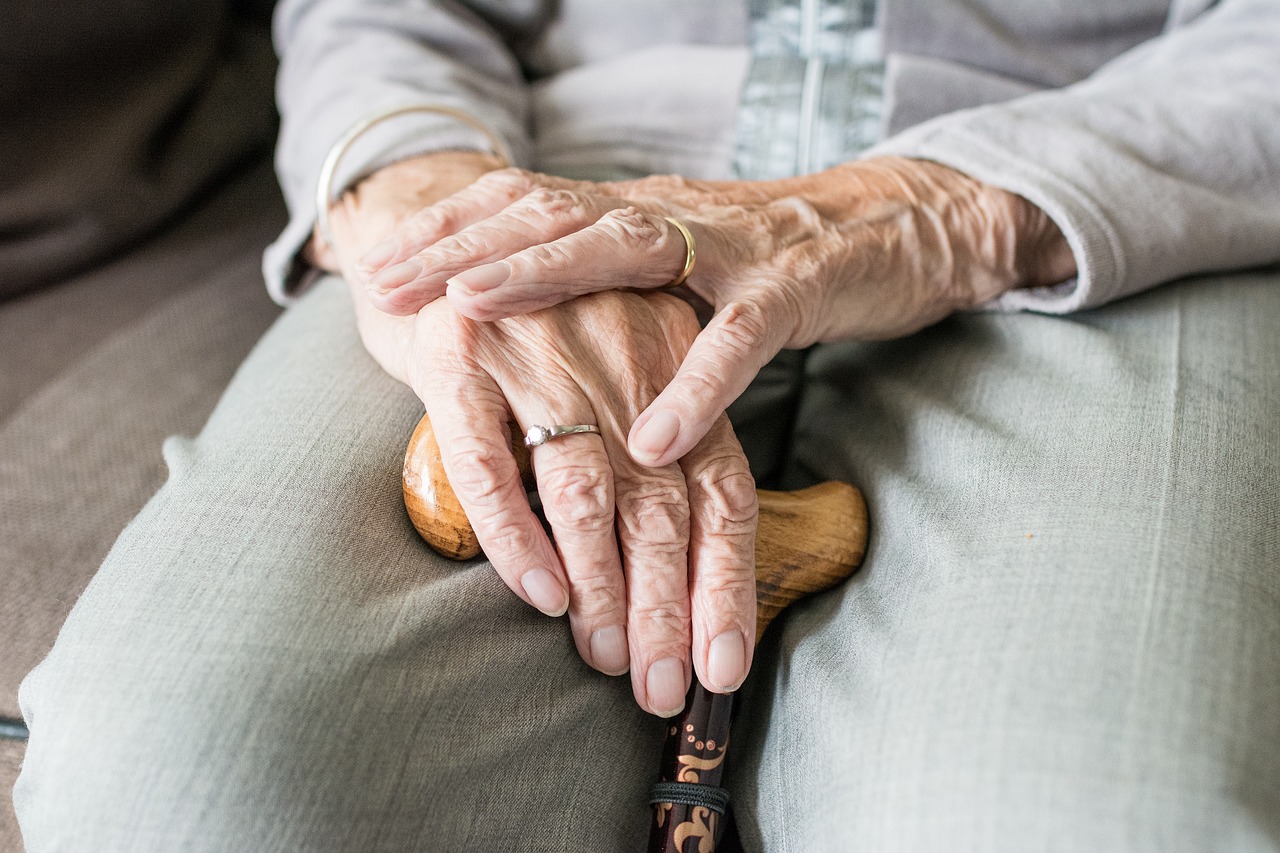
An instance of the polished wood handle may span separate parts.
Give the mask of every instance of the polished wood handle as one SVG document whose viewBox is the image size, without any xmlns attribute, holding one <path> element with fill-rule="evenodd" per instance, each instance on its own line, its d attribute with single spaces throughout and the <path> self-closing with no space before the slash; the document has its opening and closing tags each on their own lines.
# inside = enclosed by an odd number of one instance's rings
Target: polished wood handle
<svg viewBox="0 0 1280 853">
<path fill-rule="evenodd" d="M 793 492 L 757 490 L 760 511 L 756 542 L 757 620 L 757 642 L 775 616 L 798 598 L 834 587 L 854 572 L 864 556 L 867 538 L 867 510 L 860 491 L 846 483 L 832 481 Z M 411 437 L 406 454 L 403 473 L 404 500 L 411 521 L 425 541 L 441 555 L 460 561 L 479 555 L 480 544 L 445 473 L 441 453 L 428 417 L 424 415 Z M 530 455 L 517 429 L 512 429 L 511 449 L 529 491 L 534 488 Z"/>
</svg>

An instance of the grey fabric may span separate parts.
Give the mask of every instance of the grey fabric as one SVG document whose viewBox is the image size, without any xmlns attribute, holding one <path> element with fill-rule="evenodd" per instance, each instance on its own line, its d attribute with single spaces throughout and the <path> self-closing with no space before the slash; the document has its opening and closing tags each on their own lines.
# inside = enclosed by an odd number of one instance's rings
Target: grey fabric
<svg viewBox="0 0 1280 853">
<path fill-rule="evenodd" d="M 899 343 L 821 347 L 809 358 L 788 482 L 840 476 L 862 485 L 873 509 L 872 547 L 861 576 L 794 612 L 762 647 L 730 778 L 749 850 L 1280 850 L 1280 572 L 1280 509 L 1273 490 L 1280 472 L 1280 275 L 1272 273 L 1184 283 L 1075 319 L 989 314 L 954 319 Z M 23 708 L 33 733 L 16 800 L 30 850 L 632 850 L 645 830 L 644 800 L 662 727 L 634 710 L 625 679 L 606 679 L 578 662 L 563 622 L 543 618 L 510 596 L 485 563 L 443 564 L 418 543 L 399 506 L 400 453 L 420 406 L 360 352 L 343 287 L 332 280 L 287 312 L 247 362 L 198 439 L 168 442 L 169 482 L 128 529 L 73 612 L 52 654 L 23 686 Z"/>
<path fill-rule="evenodd" d="M 486 563 L 452 564 L 432 555 L 408 525 L 398 489 L 403 447 L 421 409 L 411 392 L 389 378 L 366 356 L 356 336 L 345 286 L 331 279 L 286 314 L 248 360 L 197 440 L 175 439 L 165 444 L 170 480 L 120 539 L 67 622 L 52 655 L 24 684 L 23 709 L 34 733 L 15 798 L 29 850 L 562 850 L 588 846 L 620 850 L 645 827 L 645 791 L 663 725 L 635 708 L 627 680 L 600 677 L 577 659 L 565 622 L 546 619 L 511 596 Z"/>
<path fill-rule="evenodd" d="M 660 173 L 699 177 L 708 180 L 731 180 L 739 94 L 751 54 L 742 46 L 675 44 L 628 50 L 611 60 L 603 60 L 535 82 L 531 88 L 534 140 L 534 163 L 541 172 L 591 180 L 616 179 Z"/>
<path fill-rule="evenodd" d="M 283 303 L 318 278 L 297 256 L 315 225 L 315 197 L 321 165 L 332 144 L 361 120 L 390 106 L 414 103 L 442 104 L 465 109 L 504 137 L 520 166 L 583 176 L 638 163 L 642 174 L 664 164 L 683 173 L 732 136 L 741 59 L 713 49 L 746 44 L 745 5 L 721 0 L 646 0 L 622 4 L 589 0 L 477 0 L 471 2 L 385 3 L 378 0 L 283 0 L 275 12 L 276 42 L 282 63 L 278 89 L 283 125 L 276 159 L 292 220 L 264 259 L 264 274 L 272 296 Z M 383 123 L 363 135 L 344 156 L 334 184 L 336 192 L 382 164 L 416 154 L 450 148 L 489 149 L 484 137 L 453 120 L 416 113 Z"/>
<path fill-rule="evenodd" d="M 1098 311 L 1062 320 L 1029 315 L 958 317 L 902 342 L 820 347 L 809 360 L 792 473 L 793 485 L 824 477 L 846 478 L 864 487 L 872 513 L 872 542 L 864 569 L 843 592 L 801 604 L 765 646 L 748 724 L 734 733 L 746 759 L 737 766 L 737 804 L 750 850 L 789 851 L 1243 851 L 1280 849 L 1280 391 L 1280 271 L 1183 282 Z"/>
<path fill-rule="evenodd" d="M 1280 133 L 1280 7 L 1271 0 L 1136 0 L 1084 3 L 1073 0 L 882 0 L 877 11 L 886 61 L 884 126 L 893 136 L 871 152 L 937 160 L 1028 198 L 1046 210 L 1065 232 L 1082 275 L 1061 287 L 1016 292 L 999 301 L 999 309 L 1063 312 L 1099 305 L 1181 276 L 1280 261 Z M 494 0 L 473 4 L 429 4 L 393 11 L 371 0 L 298 1 L 282 5 L 279 45 L 284 52 L 280 96 L 285 122 L 279 158 L 293 219 L 264 261 L 271 292 L 281 301 L 307 280 L 295 256 L 314 226 L 313 195 L 322 155 L 341 133 L 388 98 L 454 102 L 483 117 L 526 152 L 528 102 L 521 69 L 544 77 L 567 76 L 604 56 L 655 44 L 743 44 L 742 3 L 650 1 L 626 3 L 626 18 L 618 18 L 618 4 L 565 0 L 555 14 L 537 0 Z M 350 156 L 348 177 L 388 158 L 453 146 L 484 147 L 453 128 L 412 123 L 390 127 Z M 623 125 L 634 116 L 635 101 L 620 90 L 616 99 L 564 97 L 562 104 L 596 111 L 576 144 L 590 152 L 591 128 Z M 605 64 L 577 81 L 625 73 L 629 87 L 643 93 L 650 77 L 632 65 Z M 684 116 L 689 123 L 717 119 L 725 111 L 711 108 Z M 845 105 L 830 87 L 823 111 L 835 117 Z M 696 90 L 702 78 L 692 74 L 683 84 Z"/>
<path fill-rule="evenodd" d="M 0 716 L 18 717 L 18 682 L 49 650 L 64 617 L 121 530 L 164 480 L 159 444 L 167 434 L 197 431 L 241 360 L 278 311 L 264 293 L 257 270 L 259 253 L 284 220 L 279 194 L 265 158 L 183 222 L 110 265 L 0 305 Z"/>
<path fill-rule="evenodd" d="M 779 465 L 789 482 L 844 476 L 865 487 L 876 517 L 865 575 L 794 613 L 764 646 L 732 776 L 749 850 L 1280 849 L 1279 605 L 1276 483 L 1280 470 L 1277 274 L 1181 283 L 1076 319 L 989 315 L 958 318 L 900 343 L 819 348 L 809 360 L 791 459 L 777 453 L 797 401 L 785 381 L 737 413 L 751 445 L 759 471 Z M 359 348 L 342 288 L 331 280 L 286 314 L 243 368 L 199 439 L 168 442 L 169 482 L 122 536 L 22 695 L 33 738 L 16 799 L 31 849 L 422 850 L 631 848 L 643 831 L 645 795 L 660 727 L 634 709 L 626 683 L 593 674 L 575 656 L 564 626 L 520 606 L 482 562 L 448 566 L 423 551 L 399 510 L 399 452 L 419 409 L 411 395 L 381 375 Z M 1185 262 L 1240 265 L 1266 258 L 1271 211 L 1272 7 L 1236 1 L 1197 20 L 1198 4 L 1116 3 L 1048 66 L 1022 65 L 1094 6 L 1054 3 L 1031 30 L 1009 30 L 988 71 L 1002 93 L 1019 67 L 1035 86 L 1075 81 L 1148 36 L 1192 20 L 1065 93 L 1047 93 L 953 117 L 978 129 L 921 130 L 916 157 L 1007 143 L 1007 154 L 973 166 L 1027 178 L 1018 188 L 1062 218 L 1079 256 L 1092 222 L 1063 214 L 1077 184 L 1033 166 L 1043 134 L 1023 131 L 1056 115 L 1071 121 L 1085 152 L 1130 129 L 1134 115 L 1168 123 L 1170 99 L 1154 79 L 1187 68 L 1189 122 L 1151 148 L 1053 162 L 1105 200 L 1109 176 L 1129 194 L 1107 220 L 1133 278 L 1089 265 L 1075 294 L 1176 270 Z M 455 49 L 503 50 L 519 21 L 487 2 L 480 19 L 460 14 Z M 317 28 L 297 37 L 318 58 L 331 48 L 340 4 L 315 3 Z M 388 70 L 382 54 L 360 39 L 371 76 L 337 76 L 357 89 Z M 981 22 L 1002 9 L 957 2 L 937 8 Z M 290 255 L 311 222 L 295 205 L 293 230 L 276 245 Z M 315 148 L 346 125 L 332 116 L 313 123 Z M 956 25 L 960 45 L 982 44 L 983 27 Z M 1099 111 L 1071 113 L 1081 90 L 1098 96 Z M 1149 185 L 1160 207 L 1132 204 Z M 374 102 L 349 93 L 336 100 L 365 109 Z M 1236 226 L 1219 245 L 1194 244 Z M 545 29 L 570 45 L 573 30 Z"/>
<path fill-rule="evenodd" d="M 1148 34 L 1151 21 L 1133 13 L 1139 4 L 1054 4 L 1044 13 L 1065 24 L 1078 15 L 1101 14 L 1097 22 L 1076 21 L 1095 40 L 1083 39 L 1076 50 L 1049 48 L 1037 62 L 1062 64 L 1057 80 L 1046 70 L 1028 79 L 1053 87 L 1086 70 L 1069 62 L 1087 55 L 1107 63 L 1073 85 L 978 108 L 982 96 L 994 99 L 1011 88 L 985 75 L 950 75 L 948 63 L 903 63 L 893 81 L 930 94 L 938 114 L 973 105 L 906 130 L 868 152 L 932 159 L 1025 197 L 1044 209 L 1062 229 L 1074 253 L 1080 277 L 1061 286 L 1013 291 L 1001 298 L 996 307 L 1062 313 L 1105 303 L 1182 276 L 1280 261 L 1280 42 L 1280 5 L 1270 0 L 1224 0 L 1198 18 L 1111 58 L 1107 54 Z M 954 38 L 951 60 L 985 43 L 992 58 L 1017 66 L 1021 60 L 1006 54 L 1012 42 L 1030 50 L 1048 37 L 1019 39 L 1002 27 L 1042 27 L 1039 13 L 986 19 L 980 5 L 938 4 L 936 11 L 910 18 L 910 27 L 923 38 L 922 51 Z M 891 89 L 889 96 L 901 108 L 909 94 Z M 886 41 L 897 28 L 887 20 Z M 925 117 L 922 110 L 911 110 L 913 121 Z"/>
</svg>

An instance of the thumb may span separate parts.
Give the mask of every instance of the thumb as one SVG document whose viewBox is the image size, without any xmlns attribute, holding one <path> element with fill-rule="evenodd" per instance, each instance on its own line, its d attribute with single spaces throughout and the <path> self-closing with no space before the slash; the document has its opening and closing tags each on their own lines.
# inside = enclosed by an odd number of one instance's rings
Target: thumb
<svg viewBox="0 0 1280 853">
<path fill-rule="evenodd" d="M 788 336 L 785 324 L 770 324 L 762 306 L 754 302 L 735 302 L 717 313 L 695 339 L 676 374 L 667 386 L 637 419 L 629 435 L 628 449 L 635 462 L 655 468 L 668 465 L 684 456 L 706 435 L 720 415 L 748 386 L 762 367 L 778 353 Z"/>
</svg>

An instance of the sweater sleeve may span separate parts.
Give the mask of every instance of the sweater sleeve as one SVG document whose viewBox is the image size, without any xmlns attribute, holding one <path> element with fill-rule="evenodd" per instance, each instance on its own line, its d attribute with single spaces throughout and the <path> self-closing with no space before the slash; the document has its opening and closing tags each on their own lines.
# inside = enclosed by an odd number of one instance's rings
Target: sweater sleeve
<svg viewBox="0 0 1280 853">
<path fill-rule="evenodd" d="M 1280 262 L 1280 4 L 1272 0 L 1226 0 L 1189 23 L 1124 53 L 1076 85 L 940 116 L 887 139 L 865 155 L 897 155 L 935 161 L 1022 196 L 1041 207 L 1061 228 L 1076 258 L 1078 277 L 1054 286 L 1013 291 L 1000 298 L 992 308 L 1065 313 L 1100 305 L 1186 275 Z"/>
<path fill-rule="evenodd" d="M 276 91 L 282 125 L 276 154 L 277 170 L 290 214 L 290 224 L 264 254 L 264 277 L 273 298 L 284 304 L 317 276 L 298 257 L 316 222 L 315 197 L 323 161 L 335 141 L 361 120 L 391 108 L 417 104 L 443 105 L 466 111 L 504 138 L 519 163 L 528 160 L 528 89 L 519 66 L 493 25 L 456 2 L 388 2 L 377 0 L 283 0 L 274 13 L 274 35 L 280 65 Z M 490 149 L 483 135 L 449 117 L 412 112 L 380 124 L 363 134 L 344 155 L 333 184 L 337 193 L 383 165 L 415 155 L 443 149 Z"/>
</svg>

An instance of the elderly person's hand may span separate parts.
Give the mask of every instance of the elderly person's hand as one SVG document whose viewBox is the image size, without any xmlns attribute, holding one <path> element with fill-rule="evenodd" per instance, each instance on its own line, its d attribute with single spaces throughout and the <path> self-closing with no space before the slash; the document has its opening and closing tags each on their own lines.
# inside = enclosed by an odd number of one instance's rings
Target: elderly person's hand
<svg viewBox="0 0 1280 853">
<path fill-rule="evenodd" d="M 482 323 L 457 313 L 447 300 L 435 300 L 410 316 L 394 317 L 367 307 L 361 275 L 350 262 L 435 193 L 484 171 L 488 162 L 478 155 L 446 154 L 386 168 L 357 187 L 331 214 L 337 249 L 314 257 L 342 269 L 353 284 L 364 342 L 385 369 L 414 388 L 432 419 L 448 475 L 485 552 L 507 585 L 528 603 L 551 616 L 568 612 L 576 646 L 586 662 L 608 674 L 631 672 L 634 695 L 645 710 L 666 716 L 681 709 L 690 679 L 690 659 L 704 685 L 719 691 L 736 690 L 749 669 L 754 642 L 755 603 L 753 562 L 756 513 L 754 485 L 743 453 L 723 415 L 677 464 L 649 468 L 633 461 L 625 449 L 632 422 L 674 375 L 700 328 L 691 308 L 680 300 L 661 294 L 604 293 L 514 318 Z M 602 434 L 569 435 L 533 448 L 531 456 L 545 514 L 555 536 L 554 548 L 529 504 L 509 448 L 508 422 L 513 418 L 524 430 L 534 424 L 595 424 Z"/>
<path fill-rule="evenodd" d="M 700 182 L 665 176 L 615 183 L 574 182 L 516 170 L 494 172 L 459 194 L 416 215 L 361 260 L 373 304 L 390 314 L 411 313 L 444 293 L 459 312 L 480 321 L 509 317 L 606 288 L 663 288 L 681 273 L 687 257 L 684 236 L 665 217 L 679 218 L 693 234 L 697 255 L 687 290 L 716 309 L 673 380 L 636 422 L 628 439 L 632 458 L 649 465 L 668 465 L 689 451 L 778 350 L 843 339 L 875 339 L 904 335 L 1019 286 L 1053 283 L 1074 275 L 1074 260 L 1058 228 L 1034 204 L 935 163 L 897 158 L 871 158 L 805 177 L 767 182 Z"/>
</svg>

